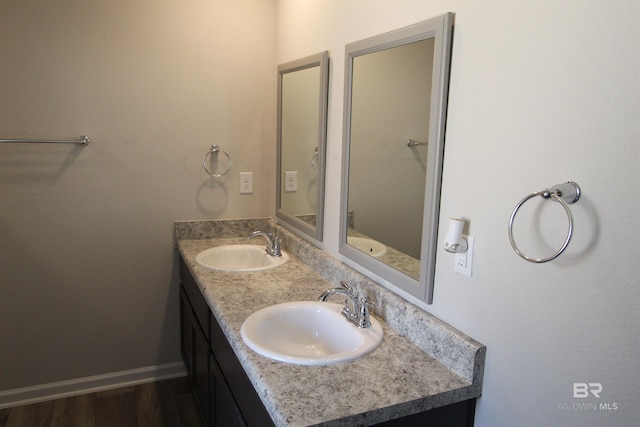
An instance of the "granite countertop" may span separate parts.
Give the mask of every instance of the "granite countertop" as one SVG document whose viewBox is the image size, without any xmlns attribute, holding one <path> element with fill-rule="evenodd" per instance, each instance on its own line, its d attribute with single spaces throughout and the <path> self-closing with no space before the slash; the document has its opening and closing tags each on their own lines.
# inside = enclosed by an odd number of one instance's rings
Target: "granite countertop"
<svg viewBox="0 0 640 427">
<path fill-rule="evenodd" d="M 241 324 L 249 315 L 266 306 L 289 301 L 316 300 L 323 291 L 335 286 L 289 251 L 290 259 L 286 264 L 272 270 L 250 273 L 229 273 L 209 270 L 195 263 L 195 255 L 201 251 L 218 245 L 248 243 L 247 238 L 204 239 L 200 236 L 193 240 L 179 240 L 177 244 L 180 253 L 191 272 L 228 340 L 276 425 L 281 426 L 338 426 L 369 425 L 480 396 L 482 366 L 473 376 L 472 380 L 459 375 L 383 321 L 384 341 L 374 352 L 357 360 L 328 366 L 302 366 L 275 361 L 259 355 L 246 346 L 240 335 Z M 484 347 L 478 344 L 484 365 Z M 262 241 L 253 243 L 265 245 Z"/>
</svg>

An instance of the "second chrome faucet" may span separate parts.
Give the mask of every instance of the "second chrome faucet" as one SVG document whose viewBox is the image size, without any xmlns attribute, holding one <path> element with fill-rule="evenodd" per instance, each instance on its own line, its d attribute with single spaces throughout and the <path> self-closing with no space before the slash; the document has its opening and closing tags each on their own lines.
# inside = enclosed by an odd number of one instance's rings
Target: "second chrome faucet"
<svg viewBox="0 0 640 427">
<path fill-rule="evenodd" d="M 251 240 L 257 236 L 264 236 L 268 243 L 266 248 L 266 252 L 273 257 L 278 258 L 282 256 L 281 249 L 281 238 L 274 233 L 257 230 L 252 232 L 247 237 Z"/>
<path fill-rule="evenodd" d="M 333 295 L 343 295 L 347 298 L 342 313 L 350 322 L 360 328 L 367 328 L 371 326 L 369 311 L 368 307 L 374 305 L 374 304 L 368 301 L 366 297 L 357 298 L 349 284 L 342 280 L 340 288 L 333 288 L 322 293 L 318 300 L 323 302 Z"/>
</svg>

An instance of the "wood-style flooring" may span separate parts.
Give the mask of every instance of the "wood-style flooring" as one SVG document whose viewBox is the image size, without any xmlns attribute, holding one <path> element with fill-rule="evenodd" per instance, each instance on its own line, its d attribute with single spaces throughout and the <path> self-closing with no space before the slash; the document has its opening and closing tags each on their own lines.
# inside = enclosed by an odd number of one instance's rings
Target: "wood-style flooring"
<svg viewBox="0 0 640 427">
<path fill-rule="evenodd" d="M 186 377 L 87 394 L 9 408 L 0 410 L 0 427 L 202 427 L 202 422 Z"/>
</svg>

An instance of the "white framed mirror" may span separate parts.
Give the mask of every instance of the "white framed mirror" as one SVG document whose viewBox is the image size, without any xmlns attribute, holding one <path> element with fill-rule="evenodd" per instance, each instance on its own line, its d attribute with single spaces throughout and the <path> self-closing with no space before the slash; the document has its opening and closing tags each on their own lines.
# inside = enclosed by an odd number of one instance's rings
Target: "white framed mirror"
<svg viewBox="0 0 640 427">
<path fill-rule="evenodd" d="M 277 183 L 276 218 L 281 225 L 297 234 L 314 239 L 320 243 L 323 237 L 324 191 L 327 113 L 328 103 L 328 51 L 282 64 L 278 66 L 277 147 Z"/>
<path fill-rule="evenodd" d="M 442 168 L 453 23 L 453 13 L 447 14 L 407 27 L 346 45 L 342 184 L 339 252 L 359 266 L 370 271 L 411 295 L 428 303 L 432 302 Z"/>
</svg>

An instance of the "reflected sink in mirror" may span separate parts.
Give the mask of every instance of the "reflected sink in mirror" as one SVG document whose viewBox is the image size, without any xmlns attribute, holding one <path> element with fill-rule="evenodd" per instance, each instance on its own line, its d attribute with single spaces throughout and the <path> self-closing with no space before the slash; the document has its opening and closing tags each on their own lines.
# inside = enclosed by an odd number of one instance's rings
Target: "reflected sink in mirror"
<svg viewBox="0 0 640 427">
<path fill-rule="evenodd" d="M 383 338 L 383 330 L 377 319 L 371 318 L 371 328 L 359 328 L 348 321 L 341 313 L 343 306 L 338 304 L 314 301 L 300 301 L 278 304 L 264 308 L 254 313 L 246 319 L 241 328 L 242 339 L 251 349 L 263 356 L 283 362 L 302 365 L 328 365 L 357 359 L 370 353 L 379 346 Z"/>
<path fill-rule="evenodd" d="M 203 251 L 196 256 L 196 262 L 200 265 L 207 268 L 220 271 L 233 272 L 250 272 L 266 270 L 278 267 L 284 264 L 289 258 L 287 254 L 283 251 L 281 257 L 276 258 L 266 253 L 265 246 L 261 246 L 248 244 L 239 244 L 237 245 L 228 245 L 211 248 Z"/>
<path fill-rule="evenodd" d="M 349 236 L 347 239 L 347 243 L 353 246 L 357 249 L 368 254 L 369 255 L 375 257 L 379 257 L 387 253 L 387 247 L 383 244 L 375 240 L 363 237 Z"/>
</svg>

